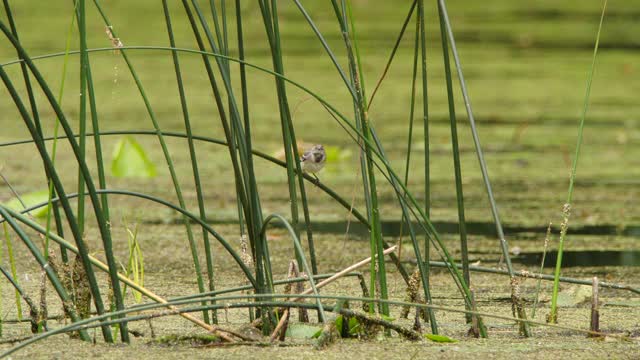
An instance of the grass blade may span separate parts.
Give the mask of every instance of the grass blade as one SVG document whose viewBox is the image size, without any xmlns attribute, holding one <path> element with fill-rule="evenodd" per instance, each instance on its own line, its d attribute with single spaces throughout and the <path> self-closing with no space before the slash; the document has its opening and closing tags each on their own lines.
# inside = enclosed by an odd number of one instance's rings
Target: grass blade
<svg viewBox="0 0 640 360">
<path fill-rule="evenodd" d="M 458 216 L 460 238 L 461 250 L 461 260 L 464 279 L 469 286 L 471 285 L 470 280 L 466 225 L 464 206 L 464 201 L 460 158 L 460 154 L 457 131 L 457 120 L 455 110 L 455 103 L 453 91 L 453 85 L 451 69 L 449 57 L 449 49 L 447 37 L 445 35 L 446 31 L 444 19 L 441 15 L 439 18 L 443 56 L 445 76 L 446 80 L 448 105 L 451 132 L 453 160 L 454 164 L 455 181 Z M 476 310 L 474 309 L 468 308 L 468 310 Z M 471 318 L 466 318 L 470 322 Z"/>
<path fill-rule="evenodd" d="M 594 47 L 591 66 L 588 74 L 585 98 L 579 126 L 576 148 L 571 170 L 568 189 L 567 200 L 563 207 L 563 212 L 564 218 L 561 227 L 560 238 L 557 253 L 557 258 L 554 276 L 555 277 L 552 295 L 551 310 L 549 315 L 548 322 L 557 323 L 557 301 L 559 286 L 559 279 L 561 270 L 564 242 L 568 227 L 568 223 L 571 211 L 571 206 L 577 167 L 581 148 L 585 121 L 588 108 L 592 83 L 602 27 L 607 4 L 607 0 L 604 0 Z"/>
<path fill-rule="evenodd" d="M 193 138 L 191 123 L 186 98 L 181 70 L 177 52 L 175 50 L 171 52 L 180 100 L 184 123 L 187 136 L 189 152 L 195 187 L 200 217 L 204 222 L 207 219 L 203 195 L 195 146 Z M 213 262 L 213 258 L 208 234 L 203 228 L 202 234 L 205 251 L 209 291 L 215 291 Z M 167 1 L 163 0 L 162 2 L 169 43 L 172 48 L 176 46 Z M 214 311 L 211 315 L 211 322 L 217 324 L 217 313 Z"/>
</svg>

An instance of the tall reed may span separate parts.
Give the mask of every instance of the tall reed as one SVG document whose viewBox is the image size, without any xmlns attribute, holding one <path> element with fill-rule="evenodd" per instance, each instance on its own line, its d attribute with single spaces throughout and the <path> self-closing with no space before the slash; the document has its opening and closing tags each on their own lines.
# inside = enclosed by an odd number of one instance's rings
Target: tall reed
<svg viewBox="0 0 640 360">
<path fill-rule="evenodd" d="M 567 199 L 563 207 L 563 219 L 561 226 L 560 238 L 557 253 L 556 265 L 554 275 L 554 282 L 551 303 L 551 309 L 547 321 L 553 323 L 557 323 L 557 300 L 559 288 L 559 280 L 561 271 L 564 243 L 568 227 L 569 220 L 572 209 L 571 209 L 577 166 L 580 155 L 586 116 L 588 108 L 592 83 L 602 27 L 607 4 L 607 0 L 604 0 L 598 27 L 591 64 L 587 78 L 586 92 L 578 129 L 577 142 L 570 175 Z"/>
</svg>

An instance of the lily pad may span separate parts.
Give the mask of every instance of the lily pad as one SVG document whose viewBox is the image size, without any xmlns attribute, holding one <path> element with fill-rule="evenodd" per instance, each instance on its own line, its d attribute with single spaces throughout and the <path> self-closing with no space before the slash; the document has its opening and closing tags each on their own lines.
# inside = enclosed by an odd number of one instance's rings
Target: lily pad
<svg viewBox="0 0 640 360">
<path fill-rule="evenodd" d="M 290 324 L 287 329 L 286 334 L 287 337 L 302 339 L 307 339 L 316 338 L 320 335 L 322 331 L 321 327 L 304 324 Z"/>
</svg>

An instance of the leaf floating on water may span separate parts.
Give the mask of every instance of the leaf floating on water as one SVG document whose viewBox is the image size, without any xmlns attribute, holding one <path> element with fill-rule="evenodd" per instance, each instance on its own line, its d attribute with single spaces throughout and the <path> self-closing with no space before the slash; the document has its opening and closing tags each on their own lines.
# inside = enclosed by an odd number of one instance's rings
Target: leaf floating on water
<svg viewBox="0 0 640 360">
<path fill-rule="evenodd" d="M 113 153 L 113 159 L 111 165 L 111 172 L 113 176 L 120 177 L 138 177 L 149 178 L 157 176 L 155 165 L 148 157 L 142 146 L 131 136 L 126 136 L 117 143 Z"/>
<path fill-rule="evenodd" d="M 49 197 L 49 193 L 47 189 L 37 191 L 28 193 L 20 195 L 21 203 L 18 198 L 14 198 L 4 204 L 6 206 L 11 209 L 15 211 L 21 211 L 25 209 L 22 203 L 23 201 L 26 208 L 40 203 L 47 202 Z M 39 208 L 31 211 L 28 213 L 33 216 L 39 218 L 43 218 L 47 215 L 48 205 Z"/>
<path fill-rule="evenodd" d="M 304 324 L 290 324 L 286 331 L 286 336 L 291 338 L 306 339 L 316 338 L 320 335 L 322 331 L 321 327 Z"/>
<path fill-rule="evenodd" d="M 559 307 L 572 307 L 583 304 L 588 303 L 591 299 L 592 293 L 591 286 L 585 285 L 578 285 L 574 286 L 570 286 L 565 290 L 559 291 L 557 303 Z"/>
<path fill-rule="evenodd" d="M 428 339 L 435 342 L 442 343 L 455 343 L 459 341 L 443 335 L 426 334 L 423 336 Z"/>
</svg>

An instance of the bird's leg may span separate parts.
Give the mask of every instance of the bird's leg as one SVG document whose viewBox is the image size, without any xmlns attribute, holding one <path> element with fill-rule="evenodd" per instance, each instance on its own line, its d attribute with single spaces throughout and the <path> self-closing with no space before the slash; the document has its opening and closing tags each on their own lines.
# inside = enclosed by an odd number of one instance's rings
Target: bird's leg
<svg viewBox="0 0 640 360">
<path fill-rule="evenodd" d="M 311 174 L 314 176 L 315 180 L 314 182 L 316 186 L 318 186 L 320 182 L 320 181 L 316 174 L 315 173 Z"/>
</svg>

